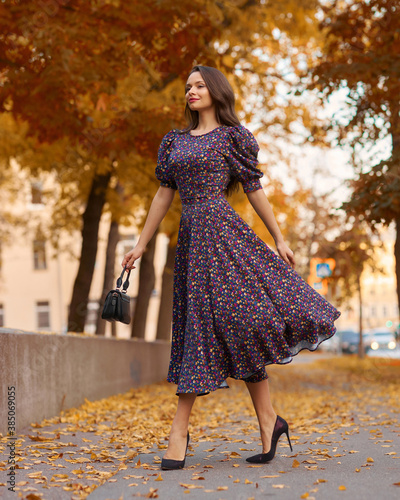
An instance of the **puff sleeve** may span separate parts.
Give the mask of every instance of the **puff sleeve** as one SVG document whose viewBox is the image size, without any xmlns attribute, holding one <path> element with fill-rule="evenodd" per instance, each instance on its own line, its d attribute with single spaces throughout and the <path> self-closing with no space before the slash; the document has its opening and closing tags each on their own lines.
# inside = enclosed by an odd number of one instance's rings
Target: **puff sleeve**
<svg viewBox="0 0 400 500">
<path fill-rule="evenodd" d="M 260 179 L 263 175 L 262 171 L 257 168 L 258 162 L 257 156 L 259 149 L 258 143 L 251 132 L 241 125 L 230 128 L 229 135 L 229 144 L 227 160 L 231 171 L 231 175 L 236 178 L 242 183 L 244 192 L 246 193 L 257 190 L 262 188 Z"/>
<path fill-rule="evenodd" d="M 160 182 L 161 186 L 170 188 L 176 190 L 177 188 L 176 182 L 175 182 L 172 169 L 169 160 L 171 148 L 173 142 L 176 136 L 176 130 L 172 130 L 164 136 L 162 140 L 158 151 L 158 155 L 157 164 L 155 172 L 156 177 Z"/>
</svg>

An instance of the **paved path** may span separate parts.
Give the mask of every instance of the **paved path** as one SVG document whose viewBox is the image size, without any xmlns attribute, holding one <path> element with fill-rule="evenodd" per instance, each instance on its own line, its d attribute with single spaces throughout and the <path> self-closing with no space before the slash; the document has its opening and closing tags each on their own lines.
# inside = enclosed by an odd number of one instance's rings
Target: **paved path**
<svg viewBox="0 0 400 500">
<path fill-rule="evenodd" d="M 87 499 L 94 500 L 114 500 L 131 498 L 135 496 L 151 496 L 166 500 L 186 497 L 193 500 L 235 499 L 240 500 L 275 498 L 281 500 L 300 498 L 331 500 L 340 499 L 386 500 L 399 498 L 400 488 L 392 483 L 400 482 L 400 428 L 386 424 L 394 416 L 388 411 L 378 415 L 373 412 L 369 416 L 375 425 L 360 428 L 357 418 L 337 431 L 327 435 L 315 432 L 306 437 L 291 436 L 295 443 L 292 454 L 283 435 L 281 439 L 277 457 L 269 464 L 253 466 L 245 462 L 245 458 L 259 452 L 259 437 L 253 433 L 245 436 L 246 422 L 238 423 L 228 428 L 219 430 L 218 435 L 226 431 L 227 440 L 213 439 L 212 434 L 190 444 L 185 470 L 175 471 L 159 471 L 160 450 L 155 450 L 151 453 L 139 456 L 141 466 L 136 458 L 127 469 L 119 472 L 108 482 L 96 489 Z"/>
<path fill-rule="evenodd" d="M 249 465 L 244 459 L 260 451 L 256 420 L 250 413 L 235 412 L 235 406 L 242 403 L 243 393 L 234 385 L 230 391 L 221 391 L 216 399 L 207 399 L 216 407 L 207 410 L 208 422 L 191 427 L 192 435 L 185 470 L 160 472 L 160 461 L 167 443 L 161 438 L 153 439 L 157 444 L 138 453 L 142 438 L 136 424 L 128 428 L 128 434 L 123 434 L 114 421 L 108 421 L 95 411 L 84 418 L 78 415 L 75 422 L 59 422 L 25 430 L 21 437 L 24 441 L 16 473 L 17 493 L 9 492 L 6 487 L 7 473 L 5 437 L 1 442 L 3 453 L 0 457 L 0 497 L 7 499 L 48 500 L 87 499 L 94 500 L 122 500 L 140 497 L 174 500 L 179 499 L 242 500 L 274 498 L 285 500 L 300 498 L 327 500 L 344 499 L 358 500 L 397 499 L 400 493 L 400 439 L 399 406 L 396 394 L 386 397 L 384 385 L 370 387 L 368 376 L 363 386 L 358 377 L 355 384 L 350 374 L 345 374 L 330 394 L 329 389 L 332 379 L 337 380 L 337 372 L 327 369 L 332 358 L 322 353 L 318 358 L 325 361 L 316 370 L 304 363 L 314 355 L 299 356 L 291 368 L 279 367 L 271 371 L 273 386 L 281 388 L 282 394 L 275 394 L 274 400 L 281 406 L 287 401 L 283 415 L 296 430 L 291 433 L 294 450 L 290 451 L 284 435 L 280 440 L 277 455 L 271 463 L 259 466 Z M 217 401 L 231 403 L 230 414 L 218 413 Z M 138 443 L 125 446 L 124 435 L 132 436 Z M 117 413 L 125 415 L 127 411 L 123 405 Z M 316 406 L 306 407 L 308 400 Z M 307 391 L 311 394 L 301 399 Z M 322 373 L 328 374 L 322 381 Z"/>
</svg>

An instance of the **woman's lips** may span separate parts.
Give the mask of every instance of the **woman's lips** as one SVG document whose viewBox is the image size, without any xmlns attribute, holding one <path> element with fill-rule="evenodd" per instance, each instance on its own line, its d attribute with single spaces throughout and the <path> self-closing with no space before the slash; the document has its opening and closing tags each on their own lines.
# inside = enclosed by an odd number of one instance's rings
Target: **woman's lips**
<svg viewBox="0 0 400 500">
<path fill-rule="evenodd" d="M 191 98 L 190 97 L 189 102 L 194 102 L 200 99 L 192 98 Z"/>
</svg>

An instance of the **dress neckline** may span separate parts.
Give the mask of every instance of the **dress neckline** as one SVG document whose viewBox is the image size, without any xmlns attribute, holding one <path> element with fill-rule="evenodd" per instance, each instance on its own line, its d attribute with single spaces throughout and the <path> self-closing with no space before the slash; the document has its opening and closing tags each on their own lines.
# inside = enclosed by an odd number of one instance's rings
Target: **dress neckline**
<svg viewBox="0 0 400 500">
<path fill-rule="evenodd" d="M 215 131 L 219 129 L 224 127 L 224 125 L 217 127 L 208 132 L 207 132 L 203 134 L 191 134 L 191 131 L 188 131 L 188 135 L 192 137 L 201 137 L 210 134 Z"/>
</svg>

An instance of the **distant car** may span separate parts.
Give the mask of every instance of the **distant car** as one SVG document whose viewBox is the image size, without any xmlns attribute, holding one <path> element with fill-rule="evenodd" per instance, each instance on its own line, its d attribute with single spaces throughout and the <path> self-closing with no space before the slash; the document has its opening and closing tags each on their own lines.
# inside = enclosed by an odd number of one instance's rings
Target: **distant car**
<svg viewBox="0 0 400 500">
<path fill-rule="evenodd" d="M 341 340 L 337 332 L 334 336 L 321 343 L 320 347 L 321 349 L 329 352 L 333 352 L 338 354 L 341 353 L 340 341 Z"/>
<path fill-rule="evenodd" d="M 343 353 L 352 354 L 358 352 L 359 340 L 359 333 L 353 330 L 343 330 L 345 331 L 340 331 L 336 334 L 339 335 L 340 341 L 340 348 Z"/>
<path fill-rule="evenodd" d="M 368 337 L 370 349 L 375 351 L 379 349 L 387 349 L 392 350 L 396 349 L 397 344 L 396 339 L 394 333 L 389 330 L 385 329 L 375 329 L 368 332 Z"/>
</svg>

